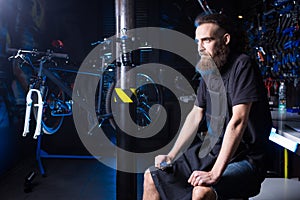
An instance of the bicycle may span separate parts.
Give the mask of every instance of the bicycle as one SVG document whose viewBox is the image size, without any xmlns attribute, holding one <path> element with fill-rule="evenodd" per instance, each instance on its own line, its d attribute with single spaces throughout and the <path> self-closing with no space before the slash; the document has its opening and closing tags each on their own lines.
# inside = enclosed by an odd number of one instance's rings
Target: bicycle
<svg viewBox="0 0 300 200">
<path fill-rule="evenodd" d="M 103 41 L 99 41 L 91 44 L 94 45 L 101 44 L 102 51 L 99 54 L 101 66 L 97 69 L 99 74 L 100 74 L 98 87 L 97 92 L 95 96 L 95 108 L 98 121 L 97 123 L 94 123 L 88 131 L 88 134 L 92 132 L 94 128 L 103 126 L 102 125 L 105 121 L 109 121 L 109 124 L 115 131 L 117 126 L 113 117 L 114 115 L 112 107 L 116 104 L 122 102 L 122 101 L 118 93 L 119 89 L 117 85 L 118 69 L 118 63 L 111 60 L 113 51 L 111 46 L 112 42 L 106 39 Z M 130 104 L 130 106 L 134 106 L 135 117 L 135 121 L 137 125 L 142 127 L 147 126 L 152 122 L 149 112 L 152 105 L 155 104 L 163 104 L 163 97 L 162 92 L 160 86 L 156 84 L 153 78 L 145 72 L 140 73 L 136 73 L 134 79 L 139 87 L 135 88 L 131 88 L 132 95 L 127 96 L 133 101 Z M 139 66 L 132 64 L 131 68 L 138 68 Z M 161 108 L 157 108 L 156 113 L 157 115 L 161 110 Z"/>
<path fill-rule="evenodd" d="M 9 52 L 17 52 L 15 56 L 11 56 L 9 60 L 15 59 L 22 65 L 28 65 L 32 68 L 33 76 L 31 77 L 27 96 L 26 98 L 27 102 L 23 136 L 26 136 L 29 131 L 29 126 L 31 106 L 33 105 L 33 113 L 36 120 L 36 129 L 33 137 L 36 139 L 42 131 L 47 134 L 54 134 L 59 130 L 63 122 L 65 116 L 72 116 L 72 105 L 74 101 L 72 98 L 72 81 L 68 83 L 59 75 L 59 72 L 71 74 L 78 74 L 77 69 L 72 69 L 57 67 L 55 59 L 61 59 L 64 61 L 68 61 L 68 54 L 56 53 L 49 50 L 42 52 L 35 50 L 24 50 L 10 49 Z M 88 129 L 88 134 L 92 134 L 93 129 L 97 127 L 101 127 L 107 119 L 114 130 L 116 126 L 114 121 L 110 103 L 114 95 L 116 75 L 116 67 L 114 63 L 108 65 L 109 53 L 101 57 L 102 62 L 99 69 L 93 72 L 79 72 L 85 76 L 95 76 L 99 77 L 99 83 L 97 92 L 95 95 L 95 110 L 91 110 L 84 105 L 80 105 L 87 113 L 88 116 L 90 112 L 96 112 L 98 121 L 92 123 Z M 138 73 L 136 80 L 146 84 L 135 90 L 136 122 L 139 126 L 146 126 L 151 123 L 151 119 L 149 115 L 149 111 L 152 104 L 162 104 L 162 95 L 158 86 L 154 82 L 152 78 L 146 74 Z M 75 101 L 79 102 L 85 97 L 79 96 Z"/>
<path fill-rule="evenodd" d="M 44 66 L 51 63 L 55 63 L 54 58 L 57 58 L 67 60 L 69 56 L 66 54 L 58 53 L 48 50 L 46 52 L 42 52 L 35 50 L 24 50 L 8 49 L 12 52 L 17 52 L 15 56 L 11 56 L 9 60 L 15 59 L 19 63 L 21 68 L 25 64 L 31 67 L 32 71 L 32 75 L 28 89 L 26 110 L 23 136 L 26 136 L 29 131 L 29 123 L 30 119 L 31 107 L 33 104 L 33 113 L 36 120 L 36 128 L 34 136 L 35 140 L 39 134 L 40 135 L 42 129 L 45 134 L 53 134 L 58 131 L 62 124 L 64 117 L 72 115 L 71 107 L 72 101 L 70 100 L 66 101 L 65 98 L 66 98 L 65 94 L 71 95 L 69 88 L 60 80 L 58 74 L 52 72 Z M 38 67 L 34 62 L 38 61 Z M 34 57 L 35 61 L 32 61 Z M 51 80 L 47 80 L 48 77 Z M 59 87 L 55 86 L 59 84 Z"/>
</svg>

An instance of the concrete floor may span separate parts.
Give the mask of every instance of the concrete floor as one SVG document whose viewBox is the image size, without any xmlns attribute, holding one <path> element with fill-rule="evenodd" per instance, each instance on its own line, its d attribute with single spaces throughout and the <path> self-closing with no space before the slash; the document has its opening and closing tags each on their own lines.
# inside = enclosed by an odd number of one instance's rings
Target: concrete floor
<svg viewBox="0 0 300 200">
<path fill-rule="evenodd" d="M 38 170 L 34 159 L 27 159 L 18 164 L 18 165 L 7 173 L 2 178 L 0 182 L 0 199 L 7 200 L 21 200 L 25 199 L 32 200 L 70 200 L 68 199 L 77 200 L 87 199 L 90 200 L 112 200 L 116 199 L 116 192 L 115 181 L 116 175 L 115 170 L 108 167 L 102 164 L 96 159 L 87 160 L 73 159 L 44 159 L 44 165 L 47 172 L 46 177 L 41 176 Z M 24 185 L 26 176 L 33 171 L 37 173 L 32 182 L 32 190 L 26 190 L 29 188 Z"/>
<path fill-rule="evenodd" d="M 35 159 L 35 142 L 30 136 L 22 142 L 23 150 L 28 150 L 23 158 L 12 168 L 6 173 L 0 177 L 0 200 L 80 200 L 84 199 L 89 200 L 116 200 L 116 170 L 111 168 L 103 164 L 99 160 L 93 159 L 43 159 L 43 163 L 46 171 L 46 177 L 43 177 L 39 172 L 37 163 Z M 260 194 L 255 197 L 250 198 L 250 200 L 300 200 L 300 181 L 291 179 L 267 178 L 263 184 Z M 67 134 L 66 132 L 47 137 L 48 143 L 43 144 L 47 147 L 54 149 L 58 153 L 68 150 L 68 153 L 80 152 L 87 154 L 80 146 L 80 141 L 75 136 L 74 130 L 71 130 L 68 125 L 61 130 L 69 130 Z M 33 171 L 37 173 L 32 182 L 32 187 L 29 191 L 28 187 L 24 185 L 26 176 Z M 137 187 L 138 189 L 137 200 L 140 200 L 142 195 L 142 174 L 139 174 Z M 115 158 L 107 157 L 103 155 L 103 159 L 111 159 L 111 163 L 115 163 Z"/>
<path fill-rule="evenodd" d="M 277 178 L 268 178 L 263 182 L 260 194 L 255 197 L 254 197 L 249 200 L 299 200 L 300 198 L 300 181 L 298 180 L 291 179 Z"/>
<path fill-rule="evenodd" d="M 116 200 L 116 172 L 115 170 L 104 165 L 96 159 L 83 160 L 79 159 L 44 159 L 44 165 L 48 175 L 44 177 L 39 174 L 35 160 L 29 158 L 21 162 L 2 177 L 0 181 L 0 199 L 7 200 L 84 200 Z M 261 193 L 255 197 L 250 198 L 250 200 L 300 200 L 300 181 L 291 179 L 275 178 L 267 178 L 262 185 Z M 32 190 L 26 191 L 29 188 L 24 185 L 26 176 L 33 171 L 38 172 L 32 182 Z M 141 199 L 141 195 L 138 195 L 138 199 Z M 139 186 L 141 189 L 141 181 Z"/>
</svg>

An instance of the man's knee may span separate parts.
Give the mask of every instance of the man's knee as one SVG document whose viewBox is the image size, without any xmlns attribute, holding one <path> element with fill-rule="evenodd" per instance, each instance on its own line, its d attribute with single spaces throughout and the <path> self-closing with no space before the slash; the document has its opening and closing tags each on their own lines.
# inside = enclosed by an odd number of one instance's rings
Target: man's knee
<svg viewBox="0 0 300 200">
<path fill-rule="evenodd" d="M 155 185 L 154 186 L 154 181 L 153 180 L 149 169 L 145 171 L 144 176 L 144 187 L 154 187 Z"/>
<path fill-rule="evenodd" d="M 215 193 L 213 189 L 210 187 L 199 186 L 195 186 L 193 189 L 192 199 L 195 200 L 216 200 L 216 198 L 217 198 Z"/>
<path fill-rule="evenodd" d="M 157 190 L 153 180 L 152 177 L 151 172 L 150 174 L 149 168 L 144 174 L 144 187 L 143 200 L 158 200 L 160 199 L 159 194 Z"/>
</svg>

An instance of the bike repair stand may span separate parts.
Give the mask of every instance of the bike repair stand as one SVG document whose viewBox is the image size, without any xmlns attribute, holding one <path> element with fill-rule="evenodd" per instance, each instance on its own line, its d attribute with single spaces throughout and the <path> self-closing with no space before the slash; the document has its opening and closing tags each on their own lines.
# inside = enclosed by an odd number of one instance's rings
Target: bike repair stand
<svg viewBox="0 0 300 200">
<path fill-rule="evenodd" d="M 43 150 L 42 150 L 41 146 L 42 142 L 42 134 L 43 136 L 42 129 L 42 119 L 43 105 L 44 103 L 41 96 L 41 92 L 39 90 L 35 89 L 30 89 L 28 92 L 26 99 L 26 109 L 24 127 L 23 137 L 25 137 L 29 131 L 29 126 L 31 109 L 33 102 L 31 97 L 32 93 L 36 93 L 38 98 L 38 103 L 33 105 L 34 107 L 38 107 L 37 117 L 36 124 L 35 132 L 33 138 L 37 139 L 36 158 L 36 159 L 38 163 L 38 167 L 42 176 L 45 176 L 45 171 L 41 159 L 44 158 L 72 159 L 96 159 L 100 158 L 100 156 L 94 157 L 96 156 L 86 155 L 87 156 L 81 155 L 67 155 L 49 154 Z"/>
<path fill-rule="evenodd" d="M 41 148 L 42 138 L 43 133 L 42 133 L 38 136 L 37 140 L 36 157 L 36 158 L 38 165 L 39 170 L 42 176 L 45 176 L 45 171 L 42 162 L 42 158 L 49 158 L 66 159 L 97 159 L 101 157 L 99 156 L 83 155 L 65 155 L 53 154 L 49 154 Z"/>
</svg>

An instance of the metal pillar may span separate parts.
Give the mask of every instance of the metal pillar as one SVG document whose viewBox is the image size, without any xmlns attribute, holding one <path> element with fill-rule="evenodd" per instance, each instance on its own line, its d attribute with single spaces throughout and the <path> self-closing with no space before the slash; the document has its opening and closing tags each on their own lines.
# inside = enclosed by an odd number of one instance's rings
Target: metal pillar
<svg viewBox="0 0 300 200">
<path fill-rule="evenodd" d="M 122 54 L 126 49 L 126 39 L 122 39 L 124 35 L 124 31 L 134 28 L 134 0 L 115 0 L 116 27 L 116 32 L 117 38 L 120 38 L 121 42 L 116 42 L 117 74 L 117 80 L 120 80 L 119 88 L 124 89 L 129 89 L 129 82 L 135 79 L 132 77 L 125 76 L 126 71 L 130 69 L 131 65 L 130 55 Z M 130 199 L 134 200 L 137 199 L 137 178 L 136 174 L 120 171 L 118 170 L 116 177 L 116 192 L 117 190 L 116 199 L 119 200 L 126 200 Z M 125 149 L 130 151 L 134 146 L 132 139 L 129 139 L 123 131 L 119 128 L 117 128 L 117 144 L 121 149 Z M 134 169 L 136 165 L 135 159 L 130 159 L 125 156 L 123 152 L 117 150 L 117 170 L 124 167 Z M 129 105 L 120 102 L 118 109 L 120 109 L 119 116 L 120 114 L 120 126 L 126 127 L 125 107 Z M 128 40 L 132 37 L 128 34 Z"/>
</svg>

